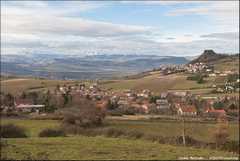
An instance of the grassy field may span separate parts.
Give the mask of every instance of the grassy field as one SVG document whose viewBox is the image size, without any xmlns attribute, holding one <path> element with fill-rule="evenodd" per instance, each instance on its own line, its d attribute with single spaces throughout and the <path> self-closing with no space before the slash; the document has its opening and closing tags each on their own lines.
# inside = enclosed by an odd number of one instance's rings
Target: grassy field
<svg viewBox="0 0 240 161">
<path fill-rule="evenodd" d="M 217 78 L 209 77 L 204 79 L 206 83 L 199 84 L 195 81 L 187 80 L 187 75 L 182 73 L 180 74 L 175 74 L 164 76 L 161 75 L 157 72 L 151 72 L 151 74 L 147 76 L 141 78 L 135 79 L 115 80 L 107 81 L 102 81 L 100 86 L 107 89 L 111 89 L 120 91 L 123 90 L 128 89 L 141 90 L 148 89 L 157 94 L 171 90 L 182 90 L 186 91 L 187 90 L 199 94 L 209 94 L 212 89 L 213 84 L 219 85 L 224 83 L 226 78 L 222 77 L 215 77 Z M 52 80 L 45 80 L 26 78 L 17 78 L 15 79 L 1 80 L 1 90 L 5 93 L 10 93 L 15 94 L 20 93 L 23 91 L 34 91 L 45 90 L 50 89 L 51 90 L 55 88 L 57 84 L 61 85 L 65 84 L 69 84 L 73 85 L 79 81 L 74 81 Z M 86 81 L 83 82 L 87 83 Z"/>
<path fill-rule="evenodd" d="M 112 81 L 108 83 L 104 83 L 101 87 L 107 88 L 111 88 L 114 90 L 119 90 L 130 89 L 139 90 L 148 89 L 156 93 L 167 92 L 165 91 L 172 90 L 187 90 L 192 91 L 196 93 L 205 93 L 209 93 L 213 84 L 220 84 L 224 81 L 219 81 L 219 80 L 216 82 L 215 78 L 205 78 L 205 83 L 201 84 L 199 84 L 195 81 L 187 80 L 187 75 L 181 74 L 175 74 L 164 76 L 159 75 L 161 74 L 156 73 L 152 73 L 152 75 L 148 76 L 138 79 L 120 80 Z"/>
<path fill-rule="evenodd" d="M 73 137 L 45 138 L 38 138 L 16 139 L 5 139 L 9 145 L 5 148 L 2 149 L 2 157 L 12 159 L 44 159 L 67 160 L 80 159 L 84 160 L 89 159 L 129 159 L 143 159 L 147 160 L 152 159 L 160 159 L 164 160 L 171 159 L 178 159 L 181 157 L 185 157 L 189 156 L 196 157 L 203 157 L 206 159 L 213 156 L 220 157 L 233 157 L 234 155 L 230 153 L 225 152 L 206 149 L 187 148 L 168 145 L 163 145 L 146 141 L 140 140 L 131 140 L 120 138 L 107 138 L 99 136 L 97 137 L 92 137 L 77 136 Z M 237 159 L 236 154 L 234 159 Z"/>
<path fill-rule="evenodd" d="M 220 157 L 231 157 L 235 156 L 235 160 L 237 156 L 227 152 L 218 151 L 207 149 L 201 149 L 186 147 L 185 149 L 184 147 L 161 144 L 143 140 L 139 140 L 120 138 L 108 138 L 101 136 L 94 137 L 78 136 L 73 136 L 53 138 L 40 138 L 36 135 L 43 129 L 50 127 L 55 127 L 59 126 L 59 121 L 47 120 L 27 120 L 7 119 L 3 119 L 1 124 L 12 123 L 25 127 L 28 131 L 29 138 L 9 139 L 1 139 L 7 143 L 7 146 L 3 147 L 1 151 L 1 155 L 3 159 L 53 159 L 57 160 L 88 159 L 164 159 L 178 159 L 181 157 L 193 156 L 191 157 L 203 157 L 206 159 L 213 156 Z M 178 134 L 179 127 L 179 123 L 165 123 L 142 121 L 118 121 L 109 121 L 109 126 L 124 129 L 137 129 L 150 134 L 153 133 L 164 133 L 164 135 L 171 135 L 174 133 Z M 196 125 L 196 127 L 205 128 L 204 125 Z M 194 127 L 194 125 L 190 125 L 188 126 Z M 173 128 L 177 128 L 174 131 Z"/>
<path fill-rule="evenodd" d="M 46 128 L 52 128 L 59 127 L 60 123 L 59 121 L 55 120 L 34 120 L 18 119 L 1 119 L 1 124 L 5 124 L 12 123 L 19 126 L 24 127 L 27 131 L 27 135 L 30 137 L 37 137 L 40 131 Z"/>
<path fill-rule="evenodd" d="M 180 136 L 182 133 L 182 126 L 181 122 L 171 121 L 167 121 L 153 120 L 155 121 L 147 120 L 106 120 L 106 126 L 111 127 L 113 127 L 119 129 L 130 130 L 134 130 L 145 133 L 147 135 L 151 135 L 151 134 L 155 135 L 168 136 Z M 2 124 L 11 123 L 24 127 L 28 130 L 28 135 L 32 137 L 36 137 L 41 130 L 46 128 L 49 127 L 58 127 L 60 124 L 60 122 L 55 120 L 27 120 L 7 119 L 3 119 L 1 120 Z M 186 134 L 196 139 L 204 141 L 209 141 L 209 143 L 212 139 L 211 135 L 214 131 L 216 127 L 216 125 L 212 123 L 204 123 L 188 122 L 190 123 L 186 123 Z M 238 140 L 239 138 L 239 125 L 235 123 L 231 123 L 230 125 L 229 123 L 229 132 L 230 136 L 229 139 L 234 140 Z"/>
<path fill-rule="evenodd" d="M 109 126 L 122 129 L 129 130 L 135 130 L 141 132 L 143 132 L 148 135 L 160 135 L 165 137 L 170 136 L 168 137 L 175 136 L 181 136 L 182 134 L 182 126 L 183 126 L 181 122 L 171 121 L 136 121 L 116 120 L 118 121 L 114 120 L 113 121 L 109 121 Z M 216 124 L 208 123 L 202 123 L 190 122 L 185 124 L 186 130 L 186 135 L 188 135 L 198 140 L 210 142 L 214 139 L 212 137 L 214 130 L 215 132 Z M 230 135 L 229 139 L 234 140 L 238 140 L 239 138 L 239 125 L 237 124 L 229 124 L 229 128 L 228 130 Z"/>
<path fill-rule="evenodd" d="M 239 71 L 239 57 L 236 56 L 231 58 L 226 58 L 219 60 L 218 61 L 214 63 L 214 66 L 215 70 L 222 71 L 230 70 Z"/>
<path fill-rule="evenodd" d="M 22 92 L 25 91 L 41 90 L 48 89 L 54 89 L 57 85 L 57 84 L 61 85 L 66 84 L 75 84 L 75 81 L 71 81 L 55 80 L 43 80 L 39 79 L 23 78 L 19 78 L 15 79 L 3 80 L 1 82 L 1 91 L 5 93 L 17 94 Z"/>
</svg>

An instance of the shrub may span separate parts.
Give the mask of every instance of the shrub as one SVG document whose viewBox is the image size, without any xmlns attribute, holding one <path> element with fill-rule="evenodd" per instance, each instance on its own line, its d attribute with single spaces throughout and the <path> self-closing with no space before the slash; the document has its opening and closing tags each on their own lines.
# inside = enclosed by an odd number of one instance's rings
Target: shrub
<svg viewBox="0 0 240 161">
<path fill-rule="evenodd" d="M 198 84 L 200 84 L 204 83 L 204 81 L 203 77 L 199 77 L 197 81 Z"/>
<path fill-rule="evenodd" d="M 239 153 L 239 149 L 240 151 L 239 146 L 239 141 L 228 141 L 223 145 L 222 149 L 225 150 L 232 152 Z"/>
<path fill-rule="evenodd" d="M 5 140 L 0 140 L 0 148 L 2 148 L 8 146 L 7 141 Z"/>
<path fill-rule="evenodd" d="M 130 131 L 127 131 L 126 135 L 131 138 L 139 139 L 139 138 L 143 137 L 144 134 L 138 131 L 134 130 Z"/>
<path fill-rule="evenodd" d="M 152 135 L 147 134 L 149 135 L 145 135 L 144 134 L 143 139 L 148 140 L 153 142 L 166 143 L 162 141 L 164 141 L 164 139 L 162 136 L 156 135 L 150 134 Z"/>
<path fill-rule="evenodd" d="M 39 137 L 55 137 L 66 136 L 63 130 L 59 129 L 52 129 L 48 128 L 43 130 L 39 133 Z"/>
<path fill-rule="evenodd" d="M 199 73 L 197 74 L 195 74 L 187 77 L 187 80 L 197 81 L 197 83 L 202 84 L 200 83 L 204 83 L 204 79 L 203 79 L 204 77 L 205 76 Z"/>
<path fill-rule="evenodd" d="M 107 128 L 107 130 L 106 128 L 104 132 L 103 130 L 103 135 L 107 136 L 108 137 L 117 137 L 125 135 L 125 131 L 119 129 L 111 128 Z"/>
<path fill-rule="evenodd" d="M 223 117 L 220 117 L 217 119 L 218 123 L 216 124 L 216 128 L 213 134 L 216 145 L 216 148 L 220 147 L 225 144 L 228 140 L 229 135 L 228 126 L 228 122 L 226 118 L 222 116 Z"/>
<path fill-rule="evenodd" d="M 111 110 L 107 112 L 109 113 L 108 114 L 112 116 L 122 116 L 123 114 L 124 113 L 119 110 Z"/>
<path fill-rule="evenodd" d="M 64 113 L 63 120 L 63 124 L 67 125 L 73 125 L 78 126 L 83 128 L 96 127 L 102 125 L 103 121 L 103 120 L 105 117 L 105 112 L 96 106 L 92 101 L 88 100 L 78 100 L 77 102 L 73 102 L 75 103 Z"/>
<path fill-rule="evenodd" d="M 27 137 L 26 132 L 26 130 L 24 128 L 17 126 L 13 124 L 7 124 L 5 125 L 0 125 L 0 137 L 5 138 L 25 138 Z"/>
<path fill-rule="evenodd" d="M 195 146 L 201 146 L 203 143 L 197 140 L 196 140 L 193 138 L 189 136 L 185 136 L 186 145 Z M 176 144 L 183 144 L 183 138 L 184 137 L 180 136 L 176 138 Z"/>
</svg>

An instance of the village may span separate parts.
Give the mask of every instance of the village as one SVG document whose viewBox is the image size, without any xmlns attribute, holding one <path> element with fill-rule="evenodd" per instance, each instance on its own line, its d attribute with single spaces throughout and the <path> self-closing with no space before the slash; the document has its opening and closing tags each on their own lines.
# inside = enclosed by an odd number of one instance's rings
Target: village
<svg viewBox="0 0 240 161">
<path fill-rule="evenodd" d="M 158 71 L 162 77 L 177 73 L 188 74 L 187 80 L 197 81 L 199 84 L 204 83 L 204 79 L 208 77 L 222 77 L 226 78 L 224 84 L 218 85 L 212 84 L 212 93 L 223 93 L 217 97 L 209 97 L 191 93 L 191 91 L 178 91 L 170 90 L 156 94 L 148 89 L 140 90 L 127 89 L 118 91 L 115 91 L 110 89 L 102 88 L 98 81 L 89 84 L 83 83 L 77 83 L 74 85 L 58 85 L 53 89 L 48 89 L 43 92 L 34 92 L 28 94 L 24 92 L 13 97 L 11 94 L 1 94 L 1 112 L 4 113 L 14 112 L 19 113 L 30 113 L 41 114 L 58 111 L 63 108 L 73 100 L 76 100 L 84 98 L 93 101 L 100 108 L 105 110 L 109 115 L 116 116 L 140 114 L 168 115 L 171 116 L 204 117 L 217 118 L 220 116 L 226 116 L 232 119 L 238 119 L 239 109 L 239 98 L 235 95 L 224 95 L 230 93 L 239 92 L 239 71 L 228 70 L 222 71 L 214 70 L 214 66 L 201 62 L 191 63 L 193 64 L 179 65 L 162 65 L 157 69 L 152 70 L 154 71 Z"/>
<path fill-rule="evenodd" d="M 92 101 L 96 103 L 98 107 L 104 109 L 109 115 L 116 116 L 140 114 L 167 115 L 173 116 L 200 117 L 204 118 L 205 117 L 217 118 L 220 116 L 227 116 L 232 119 L 238 119 L 239 107 L 239 98 L 235 96 L 207 97 L 202 97 L 198 95 L 191 94 L 191 92 L 183 91 L 172 91 L 164 92 L 159 95 L 155 95 L 154 93 L 147 89 L 140 91 L 131 90 L 115 91 L 101 89 L 97 83 L 92 84 L 88 86 L 83 83 L 81 84 L 77 84 L 73 86 L 69 86 L 65 85 L 61 86 L 58 85 L 54 90 L 43 94 L 48 96 L 48 100 L 41 101 L 37 100 L 30 96 L 21 96 L 13 98 L 13 103 L 9 105 L 3 103 L 1 107 L 2 113 L 7 113 L 10 111 L 14 111 L 18 113 L 28 113 L 43 114 L 49 112 L 53 112 L 63 108 L 66 103 L 74 99 L 79 99 L 84 98 Z"/>
</svg>

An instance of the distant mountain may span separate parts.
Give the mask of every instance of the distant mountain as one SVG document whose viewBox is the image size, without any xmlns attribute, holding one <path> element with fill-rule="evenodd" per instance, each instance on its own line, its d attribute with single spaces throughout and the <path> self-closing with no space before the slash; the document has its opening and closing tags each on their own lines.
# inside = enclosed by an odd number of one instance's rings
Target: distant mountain
<svg viewBox="0 0 240 161">
<path fill-rule="evenodd" d="M 100 55 L 74 56 L 43 54 L 28 54 L 20 56 L 14 55 L 3 55 L 1 59 L 1 73 L 7 73 L 5 74 L 28 76 L 45 77 L 55 79 L 60 79 L 64 78 L 73 79 L 108 79 L 114 77 L 119 77 L 134 74 L 155 68 L 157 68 L 163 64 L 185 64 L 189 62 L 186 58 L 182 57 L 165 56 L 149 55 L 110 55 L 104 54 Z"/>
<path fill-rule="evenodd" d="M 231 55 L 223 54 L 218 54 L 216 53 L 212 50 L 204 50 L 204 52 L 197 58 L 189 62 L 189 64 L 193 64 L 199 62 L 207 63 L 211 63 L 215 61 L 217 61 L 221 59 L 229 57 Z"/>
<path fill-rule="evenodd" d="M 190 61 L 191 61 L 199 57 L 199 55 L 195 56 L 186 56 L 185 58 Z"/>
</svg>

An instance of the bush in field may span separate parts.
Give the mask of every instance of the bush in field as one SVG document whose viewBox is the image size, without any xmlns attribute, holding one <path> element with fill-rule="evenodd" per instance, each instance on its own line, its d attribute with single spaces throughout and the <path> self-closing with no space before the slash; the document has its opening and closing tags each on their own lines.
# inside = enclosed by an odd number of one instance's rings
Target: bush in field
<svg viewBox="0 0 240 161">
<path fill-rule="evenodd" d="M 14 96 L 12 94 L 8 93 L 9 94 L 4 95 L 1 101 L 1 105 L 4 105 L 9 107 L 13 107 L 14 105 Z"/>
<path fill-rule="evenodd" d="M 223 146 L 222 149 L 225 150 L 232 152 L 239 153 L 239 149 L 240 151 L 239 146 L 239 141 L 230 141 L 226 142 Z"/>
<path fill-rule="evenodd" d="M 219 117 L 218 120 L 217 127 L 216 125 L 216 130 L 214 132 L 214 134 L 213 134 L 216 145 L 216 148 L 222 147 L 228 140 L 229 135 L 228 128 L 228 123 L 226 118 L 224 117 Z"/>
<path fill-rule="evenodd" d="M 26 130 L 24 128 L 17 126 L 13 124 L 7 124 L 5 125 L 0 125 L 0 137 L 3 138 L 25 138 L 27 137 L 26 132 Z"/>
<path fill-rule="evenodd" d="M 70 125 L 74 125 L 80 127 L 86 128 L 91 127 L 96 127 L 102 125 L 104 117 L 105 117 L 105 113 L 102 109 L 97 107 L 95 103 L 89 100 L 83 99 L 81 100 L 75 100 L 71 106 L 71 107 L 67 109 L 67 110 L 64 114 L 63 119 L 63 124 L 67 125 L 66 126 Z"/>
<path fill-rule="evenodd" d="M 112 128 L 108 128 L 103 131 L 102 132 L 105 136 L 110 137 L 119 137 L 124 135 L 125 133 L 125 131 L 120 129 Z"/>
<path fill-rule="evenodd" d="M 115 116 L 122 116 L 123 114 L 123 112 L 117 109 L 113 110 L 111 110 L 107 112 L 108 115 Z"/>
<path fill-rule="evenodd" d="M 156 100 L 162 98 L 159 96 L 151 96 L 149 100 L 150 103 L 156 103 Z"/>
<path fill-rule="evenodd" d="M 43 130 L 39 133 L 39 137 L 53 137 L 66 136 L 63 130 L 59 129 L 52 129 L 48 128 Z"/>
<path fill-rule="evenodd" d="M 130 130 L 132 131 L 128 131 L 126 134 L 128 137 L 138 139 L 142 137 L 143 137 L 144 134 L 141 132 L 134 130 Z"/>
<path fill-rule="evenodd" d="M 2 148 L 8 146 L 8 144 L 6 140 L 0 140 L 0 148 Z"/>
<path fill-rule="evenodd" d="M 203 143 L 197 140 L 196 140 L 193 138 L 189 136 L 185 136 L 186 145 L 195 146 L 201 146 Z M 180 146 L 183 142 L 183 138 L 184 137 L 180 136 L 176 138 L 176 144 L 180 144 Z"/>
<path fill-rule="evenodd" d="M 199 73 L 197 74 L 195 74 L 187 77 L 187 80 L 197 81 L 197 83 L 202 84 L 200 83 L 204 83 L 204 75 L 203 75 Z"/>
<path fill-rule="evenodd" d="M 213 107 L 216 109 L 223 109 L 225 105 L 224 104 L 223 102 L 217 101 L 219 102 L 214 102 Z"/>
</svg>

